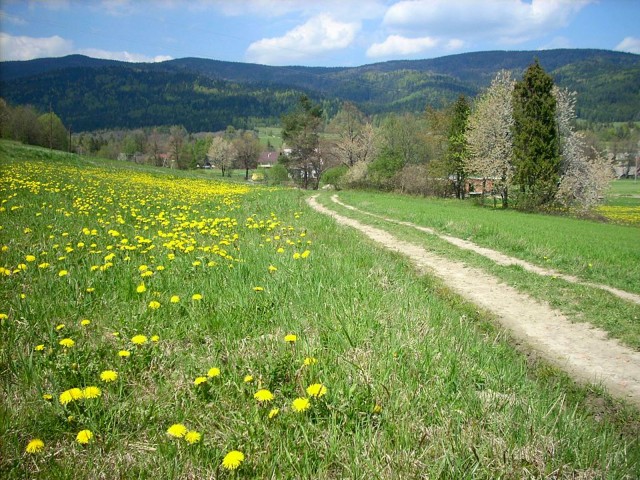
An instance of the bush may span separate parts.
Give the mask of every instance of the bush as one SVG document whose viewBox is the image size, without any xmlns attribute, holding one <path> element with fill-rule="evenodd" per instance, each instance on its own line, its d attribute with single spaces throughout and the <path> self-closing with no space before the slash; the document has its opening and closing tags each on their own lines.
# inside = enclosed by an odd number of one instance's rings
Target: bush
<svg viewBox="0 0 640 480">
<path fill-rule="evenodd" d="M 327 169 L 322 175 L 321 180 L 322 183 L 328 185 L 333 185 L 338 191 L 343 185 L 344 181 L 344 177 L 350 169 L 345 165 L 341 165 L 331 168 Z"/>
<path fill-rule="evenodd" d="M 288 181 L 289 177 L 287 169 L 281 164 L 277 163 L 272 167 L 264 172 L 264 177 L 266 181 L 270 185 L 280 185 Z"/>
</svg>

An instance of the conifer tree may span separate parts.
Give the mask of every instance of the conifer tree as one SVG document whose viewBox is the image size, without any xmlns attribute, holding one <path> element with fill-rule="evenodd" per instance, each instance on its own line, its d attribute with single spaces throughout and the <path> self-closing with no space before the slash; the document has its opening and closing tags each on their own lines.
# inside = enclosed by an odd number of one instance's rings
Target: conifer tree
<svg viewBox="0 0 640 480">
<path fill-rule="evenodd" d="M 513 137 L 515 176 L 514 181 L 524 196 L 519 203 L 521 207 L 536 207 L 553 201 L 558 186 L 560 174 L 559 135 L 556 117 L 556 100 L 553 94 L 553 81 L 536 60 L 525 72 L 522 80 L 516 83 L 513 94 L 513 114 L 514 118 Z"/>
<path fill-rule="evenodd" d="M 465 195 L 465 182 L 466 178 L 465 163 L 468 156 L 468 149 L 465 134 L 467 129 L 468 119 L 470 111 L 470 105 L 467 99 L 464 95 L 460 95 L 453 106 L 453 114 L 448 137 L 447 160 L 449 173 L 453 176 L 454 189 L 457 198 L 463 199 Z"/>
</svg>

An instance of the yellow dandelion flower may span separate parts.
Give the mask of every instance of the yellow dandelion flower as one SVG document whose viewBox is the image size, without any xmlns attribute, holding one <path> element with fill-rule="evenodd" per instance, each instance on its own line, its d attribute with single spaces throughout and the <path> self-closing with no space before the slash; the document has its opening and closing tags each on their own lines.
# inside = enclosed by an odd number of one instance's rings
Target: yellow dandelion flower
<svg viewBox="0 0 640 480">
<path fill-rule="evenodd" d="M 207 372 L 208 377 L 216 377 L 220 375 L 221 373 L 220 369 L 216 367 L 213 367 L 209 369 L 208 374 Z"/>
<path fill-rule="evenodd" d="M 269 411 L 268 418 L 271 419 L 278 415 L 279 411 L 279 408 L 273 408 Z"/>
<path fill-rule="evenodd" d="M 60 339 L 59 344 L 62 346 L 66 348 L 70 348 L 74 346 L 75 344 L 74 340 L 73 340 L 70 338 L 65 338 L 61 340 Z"/>
<path fill-rule="evenodd" d="M 300 397 L 295 399 L 292 403 L 292 408 L 297 412 L 303 412 L 309 409 L 310 407 L 310 402 L 308 398 L 304 398 Z"/>
<path fill-rule="evenodd" d="M 201 298 L 203 298 L 201 294 L 195 293 L 197 294 L 192 295 L 192 300 L 198 301 L 203 299 Z"/>
<path fill-rule="evenodd" d="M 141 272 L 144 272 L 148 270 L 150 268 L 146 265 L 140 265 L 138 269 L 140 273 Z"/>
<path fill-rule="evenodd" d="M 253 287 L 253 290 L 257 292 L 260 292 L 264 291 L 264 288 L 260 286 L 255 286 L 257 287 Z"/>
<path fill-rule="evenodd" d="M 165 267 L 163 265 L 159 265 L 156 267 L 156 271 L 161 271 L 165 270 Z"/>
<path fill-rule="evenodd" d="M 271 274 L 272 273 L 277 271 L 277 267 L 276 267 L 272 265 L 271 264 L 268 268 L 268 270 Z"/>
<path fill-rule="evenodd" d="M 305 250 L 300 256 L 301 256 L 301 258 L 305 259 L 309 256 L 311 252 L 309 250 Z"/>
<path fill-rule="evenodd" d="M 180 301 L 180 297 L 177 295 L 173 295 L 170 300 L 171 303 L 179 303 Z"/>
<path fill-rule="evenodd" d="M 65 405 L 73 401 L 73 399 L 69 390 L 62 392 L 59 397 L 59 401 L 61 405 Z"/>
<path fill-rule="evenodd" d="M 38 265 L 38 268 L 43 269 L 48 268 L 50 265 L 51 264 L 47 262 L 43 262 Z"/>
<path fill-rule="evenodd" d="M 251 375 L 246 375 L 244 378 L 244 382 L 247 383 L 249 383 L 253 381 L 253 376 Z"/>
<path fill-rule="evenodd" d="M 323 396 L 327 393 L 327 388 L 323 384 L 317 383 L 311 385 L 307 387 L 306 391 L 309 396 L 319 398 Z"/>
<path fill-rule="evenodd" d="M 145 344 L 148 340 L 146 336 L 144 335 L 138 334 L 140 335 L 135 335 L 135 336 L 131 338 L 131 342 L 136 345 L 141 345 Z"/>
<path fill-rule="evenodd" d="M 233 450 L 226 454 L 222 462 L 223 467 L 228 470 L 234 470 L 238 468 L 244 460 L 244 455 L 241 451 Z"/>
<path fill-rule="evenodd" d="M 91 287 L 87 288 L 86 291 L 87 293 L 91 293 L 95 291 L 95 288 Z"/>
<path fill-rule="evenodd" d="M 202 384 L 208 381 L 208 378 L 203 376 L 200 376 L 195 378 L 194 383 L 197 386 Z"/>
<path fill-rule="evenodd" d="M 77 434 L 76 439 L 77 442 L 84 445 L 88 444 L 93 438 L 93 434 L 90 430 L 86 429 L 82 430 Z"/>
<path fill-rule="evenodd" d="M 64 328 L 65 328 L 65 324 L 59 324 L 54 328 L 58 331 Z"/>
<path fill-rule="evenodd" d="M 155 301 L 151 301 L 148 306 L 149 306 L 150 309 L 155 310 L 159 308 L 160 308 L 161 304 L 157 301 L 153 300 Z"/>
<path fill-rule="evenodd" d="M 301 255 L 300 253 L 296 252 L 293 255 L 293 259 L 296 260 L 300 259 Z"/>
<path fill-rule="evenodd" d="M 113 370 L 106 370 L 102 372 L 101 371 L 100 378 L 101 380 L 108 383 L 117 380 L 118 376 L 117 372 Z"/>
<path fill-rule="evenodd" d="M 68 271 L 63 269 L 58 272 L 58 276 L 61 277 L 67 276 L 68 275 Z"/>
<path fill-rule="evenodd" d="M 277 253 L 284 253 L 284 251 L 285 251 L 283 247 L 279 247 L 277 250 Z"/>
<path fill-rule="evenodd" d="M 83 319 L 80 323 L 81 323 L 81 326 L 86 326 L 90 325 L 91 321 L 87 319 Z"/>
<path fill-rule="evenodd" d="M 45 346 L 44 344 L 40 344 L 34 347 L 35 352 L 36 351 L 43 351 L 45 350 Z"/>
<path fill-rule="evenodd" d="M 83 394 L 84 398 L 91 399 L 97 398 L 97 397 L 101 396 L 101 389 L 95 386 L 88 386 L 83 390 Z"/>
<path fill-rule="evenodd" d="M 149 270 L 141 273 L 141 277 L 145 278 L 153 275 L 153 271 Z"/>
<path fill-rule="evenodd" d="M 126 350 L 120 350 L 118 353 L 119 356 L 125 358 L 130 356 L 130 352 Z"/>
<path fill-rule="evenodd" d="M 53 397 L 51 394 L 44 394 L 43 393 L 42 398 L 47 401 L 52 401 Z"/>
<path fill-rule="evenodd" d="M 382 406 L 376 403 L 373 407 L 372 409 L 372 413 L 374 414 L 378 414 L 382 412 Z"/>
<path fill-rule="evenodd" d="M 284 337 L 284 341 L 288 343 L 295 343 L 297 340 L 297 336 L 294 334 L 288 334 Z"/>
<path fill-rule="evenodd" d="M 26 255 L 25 260 L 28 262 L 34 262 L 36 259 L 37 258 L 33 255 Z"/>
<path fill-rule="evenodd" d="M 254 394 L 254 398 L 259 402 L 269 402 L 273 400 L 274 398 L 273 394 L 268 390 L 266 389 L 260 389 Z"/>
<path fill-rule="evenodd" d="M 41 452 L 44 448 L 44 443 L 41 439 L 36 438 L 34 439 L 30 440 L 25 449 L 25 452 L 28 453 L 33 454 Z"/>
<path fill-rule="evenodd" d="M 144 282 L 137 286 L 136 291 L 138 293 L 143 293 L 147 290 L 145 285 Z"/>
<path fill-rule="evenodd" d="M 155 343 L 159 342 L 160 338 L 158 335 L 153 335 L 150 340 Z"/>
<path fill-rule="evenodd" d="M 113 333 L 112 331 L 112 336 L 117 337 L 119 336 L 119 332 L 115 331 Z"/>
<path fill-rule="evenodd" d="M 194 444 L 200 442 L 201 438 L 201 434 L 199 432 L 195 431 L 188 431 L 185 435 L 184 437 L 186 441 L 190 444 Z"/>
<path fill-rule="evenodd" d="M 180 423 L 176 424 L 174 424 L 169 427 L 167 431 L 167 434 L 172 437 L 177 438 L 182 438 L 186 435 L 188 430 L 187 430 L 186 426 Z"/>
<path fill-rule="evenodd" d="M 8 319 L 8 315 L 5 313 L 0 313 L 0 320 L 4 320 Z"/>
<path fill-rule="evenodd" d="M 304 360 L 303 364 L 306 366 L 310 366 L 315 364 L 317 363 L 317 359 L 313 357 L 306 357 Z"/>
<path fill-rule="evenodd" d="M 192 266 L 199 266 L 201 265 L 201 261 L 195 260 L 197 261 L 193 261 L 192 264 Z"/>
</svg>

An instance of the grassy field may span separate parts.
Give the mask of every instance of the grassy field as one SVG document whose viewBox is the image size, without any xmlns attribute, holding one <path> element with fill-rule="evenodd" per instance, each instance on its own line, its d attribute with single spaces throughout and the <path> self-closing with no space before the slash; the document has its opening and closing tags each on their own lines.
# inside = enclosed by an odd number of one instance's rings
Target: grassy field
<svg viewBox="0 0 640 480">
<path fill-rule="evenodd" d="M 634 478 L 640 467 L 640 415 L 596 391 L 577 387 L 563 374 L 516 351 L 488 317 L 446 290 L 436 279 L 418 275 L 402 257 L 381 250 L 305 207 L 303 192 L 224 184 L 195 174 L 137 169 L 0 142 L 0 264 L 2 268 L 0 368 L 0 478 L 125 478 L 255 478 Z"/>
</svg>

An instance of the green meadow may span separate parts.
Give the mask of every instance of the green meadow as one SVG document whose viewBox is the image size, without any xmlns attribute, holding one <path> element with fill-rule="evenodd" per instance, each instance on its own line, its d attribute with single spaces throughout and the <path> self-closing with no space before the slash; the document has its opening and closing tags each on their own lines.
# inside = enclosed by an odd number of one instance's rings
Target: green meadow
<svg viewBox="0 0 640 480">
<path fill-rule="evenodd" d="M 579 387 L 561 372 L 516 350 L 490 316 L 448 291 L 438 279 L 417 273 L 404 257 L 384 251 L 356 233 L 309 209 L 304 191 L 219 182 L 215 176 L 158 170 L 0 142 L 0 399 L 0 477 L 9 479 L 134 478 L 635 478 L 640 470 L 640 413 L 610 398 L 597 387 Z M 528 224 L 526 216 L 415 198 L 409 213 L 398 196 L 382 201 L 358 193 L 339 194 L 355 204 L 493 245 L 551 266 L 639 292 L 631 261 L 618 260 L 637 228 L 544 217 L 541 224 Z M 569 222 L 574 240 L 552 238 L 562 222 Z M 612 234 L 617 239 L 610 253 L 597 246 Z"/>
</svg>

